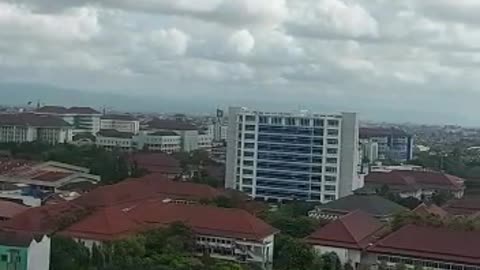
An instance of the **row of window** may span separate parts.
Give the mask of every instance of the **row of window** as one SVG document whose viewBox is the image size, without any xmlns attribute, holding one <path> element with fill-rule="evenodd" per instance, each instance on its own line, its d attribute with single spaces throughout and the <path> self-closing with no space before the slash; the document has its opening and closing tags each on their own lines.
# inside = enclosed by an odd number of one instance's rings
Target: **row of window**
<svg viewBox="0 0 480 270">
<path fill-rule="evenodd" d="M 377 259 L 378 259 L 379 263 L 384 262 L 388 263 L 401 264 L 415 266 L 419 266 L 429 268 L 443 269 L 450 270 L 480 270 L 480 267 L 471 266 L 451 263 L 419 259 L 411 257 L 393 256 L 384 255 L 380 255 Z"/>
<path fill-rule="evenodd" d="M 313 123 L 313 126 L 324 126 L 325 122 L 325 119 L 297 118 L 299 117 L 277 117 L 259 116 L 258 121 L 263 124 L 284 125 L 282 124 L 288 125 L 292 125 L 311 126 Z M 238 120 L 241 122 L 245 119 L 246 122 L 256 122 L 256 116 L 252 115 L 247 115 L 243 119 L 243 115 L 240 115 Z M 339 126 L 339 120 L 327 120 L 327 125 L 332 126 Z"/>
</svg>

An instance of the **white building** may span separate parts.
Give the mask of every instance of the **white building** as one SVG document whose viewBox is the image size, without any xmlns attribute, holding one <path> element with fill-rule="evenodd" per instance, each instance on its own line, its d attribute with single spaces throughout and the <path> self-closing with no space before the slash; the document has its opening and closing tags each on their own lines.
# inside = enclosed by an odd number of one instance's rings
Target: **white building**
<svg viewBox="0 0 480 270">
<path fill-rule="evenodd" d="M 226 188 L 233 188 L 244 192 L 255 198 L 286 200 L 296 199 L 312 201 L 327 202 L 352 194 L 352 191 L 362 186 L 362 182 L 357 173 L 359 159 L 358 150 L 358 123 L 355 113 L 328 114 L 292 113 L 273 113 L 254 111 L 243 108 L 229 108 L 229 122 L 227 144 L 226 181 Z"/>
<path fill-rule="evenodd" d="M 73 134 L 83 133 L 88 132 L 86 133 L 96 134 L 100 129 L 100 121 L 101 113 L 89 107 L 75 107 L 67 108 L 60 106 L 44 106 L 35 111 L 35 114 L 40 115 L 52 115 L 60 117 L 71 125 L 73 126 Z"/>
<path fill-rule="evenodd" d="M 181 137 L 181 151 L 186 152 L 190 152 L 199 149 L 199 133 L 198 128 L 190 123 L 184 121 L 168 119 L 161 119 L 155 118 L 147 123 L 148 129 L 151 131 L 165 131 L 174 132 Z"/>
<path fill-rule="evenodd" d="M 207 134 L 199 134 L 198 137 L 198 148 L 201 149 L 208 151 L 211 151 L 213 138 L 211 135 Z"/>
<path fill-rule="evenodd" d="M 127 132 L 120 132 L 116 130 L 102 130 L 97 133 L 95 144 L 100 147 L 110 150 L 116 149 L 126 151 L 130 151 L 136 148 L 136 144 L 134 138 L 134 134 Z"/>
<path fill-rule="evenodd" d="M 179 152 L 182 148 L 182 140 L 181 136 L 176 133 L 172 131 L 159 131 L 153 132 L 143 131 L 140 135 L 136 136 L 137 146 L 138 149 L 143 149 L 151 151 L 161 151 L 167 153 Z"/>
<path fill-rule="evenodd" d="M 120 132 L 124 132 L 129 133 L 138 134 L 140 130 L 140 121 L 134 117 L 130 115 L 115 115 L 112 114 L 108 115 L 102 115 L 100 122 L 100 130 L 116 130 Z"/>
<path fill-rule="evenodd" d="M 72 127 L 65 121 L 60 118 L 54 116 L 44 115 L 45 116 L 26 113 L 21 113 L 17 114 L 0 114 L 0 142 L 7 143 L 5 142 L 21 143 L 38 141 L 51 144 L 64 143 L 72 142 Z"/>
</svg>

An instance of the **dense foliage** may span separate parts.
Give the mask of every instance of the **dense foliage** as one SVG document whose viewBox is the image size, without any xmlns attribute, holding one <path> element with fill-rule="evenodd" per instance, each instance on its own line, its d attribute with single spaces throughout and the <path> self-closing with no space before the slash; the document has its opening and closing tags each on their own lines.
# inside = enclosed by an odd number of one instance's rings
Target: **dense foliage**
<svg viewBox="0 0 480 270">
<path fill-rule="evenodd" d="M 480 219 L 478 218 L 465 217 L 455 216 L 442 218 L 436 215 L 420 215 L 414 212 L 407 211 L 396 214 L 390 223 L 391 230 L 396 230 L 402 227 L 407 224 L 412 224 L 428 226 L 437 227 L 442 227 L 451 228 L 455 230 L 463 230 L 467 231 L 480 230 Z"/>
</svg>

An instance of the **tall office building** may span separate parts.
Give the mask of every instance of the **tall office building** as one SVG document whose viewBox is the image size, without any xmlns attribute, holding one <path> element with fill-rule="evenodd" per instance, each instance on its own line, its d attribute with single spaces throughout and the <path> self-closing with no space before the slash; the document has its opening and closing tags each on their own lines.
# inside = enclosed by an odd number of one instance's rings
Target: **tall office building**
<svg viewBox="0 0 480 270">
<path fill-rule="evenodd" d="M 231 107 L 229 111 L 229 123 L 227 140 L 226 187 L 242 191 L 254 198 L 284 200 L 289 200 L 293 199 L 326 202 L 351 194 L 354 189 L 360 188 L 363 184 L 357 173 L 359 159 L 358 148 L 358 122 L 355 113 L 328 114 L 292 113 L 275 113 L 252 111 L 245 108 Z"/>
</svg>

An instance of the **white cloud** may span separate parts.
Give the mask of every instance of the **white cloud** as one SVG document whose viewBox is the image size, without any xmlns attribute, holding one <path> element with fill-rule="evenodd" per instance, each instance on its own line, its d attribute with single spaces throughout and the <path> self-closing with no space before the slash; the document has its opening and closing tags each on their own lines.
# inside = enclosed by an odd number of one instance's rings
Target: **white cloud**
<svg viewBox="0 0 480 270">
<path fill-rule="evenodd" d="M 160 49 L 170 54 L 179 55 L 184 55 L 188 48 L 189 36 L 183 32 L 177 29 L 173 28 L 165 30 L 164 29 L 152 31 L 149 35 L 149 40 L 153 46 L 154 49 Z"/>
<path fill-rule="evenodd" d="M 255 38 L 251 35 L 249 31 L 245 29 L 243 29 L 233 33 L 229 38 L 228 41 L 228 46 L 237 53 L 244 56 L 249 54 L 253 49 L 255 45 Z"/>
</svg>

